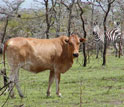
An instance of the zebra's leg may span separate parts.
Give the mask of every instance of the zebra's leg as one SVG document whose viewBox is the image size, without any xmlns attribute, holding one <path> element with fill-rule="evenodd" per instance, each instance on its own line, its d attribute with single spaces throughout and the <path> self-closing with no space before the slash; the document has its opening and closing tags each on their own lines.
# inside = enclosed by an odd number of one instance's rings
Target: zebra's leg
<svg viewBox="0 0 124 107">
<path fill-rule="evenodd" d="M 117 57 L 118 50 L 117 47 L 117 43 L 113 43 L 113 44 L 115 51 L 115 57 Z"/>
<path fill-rule="evenodd" d="M 101 49 L 101 57 L 103 57 L 103 47 L 101 47 L 100 51 Z"/>
<path fill-rule="evenodd" d="M 98 58 L 99 52 L 99 43 L 96 43 L 96 60 Z"/>
<path fill-rule="evenodd" d="M 101 57 L 103 57 L 103 51 L 104 47 L 103 49 L 104 45 L 103 47 L 104 44 L 101 42 L 100 41 L 99 49 L 101 53 Z"/>
<path fill-rule="evenodd" d="M 121 43 L 121 54 L 123 57 L 123 45 Z"/>
<path fill-rule="evenodd" d="M 122 53 L 121 53 L 123 57 L 124 51 L 124 39 L 121 40 L 121 45 Z"/>
<path fill-rule="evenodd" d="M 123 56 L 123 49 L 122 42 L 123 41 L 119 42 L 119 55 L 122 56 Z"/>
<path fill-rule="evenodd" d="M 119 44 L 118 48 L 119 46 L 118 54 L 119 59 L 120 58 L 121 52 L 121 43 L 119 41 L 118 46 Z"/>
</svg>

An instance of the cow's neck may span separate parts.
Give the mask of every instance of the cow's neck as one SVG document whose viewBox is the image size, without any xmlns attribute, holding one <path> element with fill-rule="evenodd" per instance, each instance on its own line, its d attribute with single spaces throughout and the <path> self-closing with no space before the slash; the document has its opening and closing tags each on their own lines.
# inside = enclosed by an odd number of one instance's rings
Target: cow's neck
<svg viewBox="0 0 124 107">
<path fill-rule="evenodd" d="M 63 61 L 63 65 L 64 64 L 68 63 L 73 64 L 73 58 L 72 53 L 69 49 L 69 45 L 66 44 L 62 42 L 61 46 L 62 44 L 62 51 L 63 49 L 60 59 L 62 63 Z"/>
<path fill-rule="evenodd" d="M 66 53 L 67 57 L 67 61 L 71 61 L 69 62 L 73 63 L 73 54 L 71 50 L 70 51 L 69 46 L 66 46 L 66 51 L 67 49 Z"/>
</svg>

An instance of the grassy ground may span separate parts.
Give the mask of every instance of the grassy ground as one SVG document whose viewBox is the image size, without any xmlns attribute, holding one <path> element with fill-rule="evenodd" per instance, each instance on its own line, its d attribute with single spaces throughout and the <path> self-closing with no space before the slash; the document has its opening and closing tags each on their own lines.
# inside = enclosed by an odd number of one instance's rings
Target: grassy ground
<svg viewBox="0 0 124 107">
<path fill-rule="evenodd" d="M 113 57 L 115 56 L 107 56 L 107 64 L 104 68 L 102 65 L 102 58 L 96 59 L 93 56 L 90 60 L 90 62 L 85 68 L 81 66 L 82 64 L 82 57 L 79 57 L 78 63 L 76 59 L 75 62 L 73 66 L 69 71 L 64 74 L 62 74 L 61 79 L 60 87 L 62 95 L 62 97 L 60 98 L 56 96 L 55 92 L 55 82 L 52 86 L 52 93 L 51 91 L 52 96 L 47 98 L 46 96 L 46 92 L 48 84 L 48 79 L 49 71 L 44 72 L 37 74 L 30 73 L 23 70 L 20 71 L 20 80 L 21 88 L 26 98 L 22 99 L 18 96 L 16 88 L 15 90 L 16 94 L 16 98 L 14 99 L 9 99 L 5 106 L 6 107 L 19 107 L 19 105 L 23 105 L 26 107 L 78 107 L 81 105 L 84 107 L 124 107 L 124 57 L 118 58 Z M 6 99 L 8 94 L 0 96 L 0 106 L 4 103 Z M 2 76 L 0 76 L 0 81 L 1 81 L 2 81 Z M 2 86 L 1 82 L 0 82 L 0 87 Z"/>
</svg>

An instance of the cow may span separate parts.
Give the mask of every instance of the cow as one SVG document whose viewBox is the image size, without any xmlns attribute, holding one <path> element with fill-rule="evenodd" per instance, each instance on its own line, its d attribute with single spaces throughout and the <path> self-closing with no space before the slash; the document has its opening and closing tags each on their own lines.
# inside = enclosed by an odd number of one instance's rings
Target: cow
<svg viewBox="0 0 124 107">
<path fill-rule="evenodd" d="M 8 62 L 8 63 L 10 67 L 10 71 L 9 82 L 11 82 L 11 84 L 9 86 L 10 96 L 13 97 L 14 97 L 13 87 L 16 86 L 19 95 L 22 99 L 24 96 L 20 88 L 19 81 L 19 69 L 22 68 L 25 70 L 35 73 L 38 73 L 46 70 L 50 70 L 49 81 L 47 92 L 47 96 L 50 96 L 50 89 L 52 84 L 55 78 L 56 84 L 56 93 L 58 96 L 62 96 L 61 95 L 59 87 L 61 73 L 65 73 L 71 66 L 72 68 L 73 60 L 73 59 L 79 56 L 79 48 L 80 42 L 85 42 L 85 38 L 79 38 L 78 35 L 74 34 L 70 35 L 70 37 L 65 36 L 61 36 L 57 38 L 49 39 L 41 39 L 31 38 L 17 37 L 9 39 L 6 43 L 5 41 L 3 57 L 5 61 L 5 55 L 6 55 Z"/>
</svg>

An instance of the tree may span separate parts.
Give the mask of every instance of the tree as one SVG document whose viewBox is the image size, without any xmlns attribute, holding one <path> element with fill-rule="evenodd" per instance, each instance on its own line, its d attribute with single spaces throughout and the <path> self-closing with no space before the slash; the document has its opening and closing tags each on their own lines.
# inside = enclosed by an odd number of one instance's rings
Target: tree
<svg viewBox="0 0 124 107">
<path fill-rule="evenodd" d="M 106 30 L 107 32 L 106 24 L 107 16 L 108 16 L 112 3 L 116 0 L 108 0 L 107 11 L 105 11 L 104 22 L 103 20 L 104 32 L 104 45 L 103 58 L 103 64 L 101 65 L 106 65 L 106 56 L 107 42 L 107 37 Z"/>
<path fill-rule="evenodd" d="M 87 33 L 85 29 L 85 23 L 84 25 L 85 22 L 83 16 L 84 11 L 83 10 L 81 6 L 80 7 L 81 0 L 78 0 L 77 3 L 80 10 L 80 17 L 82 22 L 82 26 L 84 33 L 84 37 L 86 40 Z M 87 56 L 85 51 L 86 49 L 85 43 L 83 43 L 83 52 L 84 58 L 84 62 L 83 66 L 85 67 L 87 63 Z"/>
<path fill-rule="evenodd" d="M 68 24 L 68 29 L 67 27 L 68 31 L 67 35 L 70 36 L 71 32 L 71 24 L 72 16 L 72 12 L 73 6 L 75 2 L 75 0 L 71 0 L 71 3 L 69 5 L 65 4 L 62 0 L 61 2 L 67 9 L 69 11 Z"/>
</svg>

